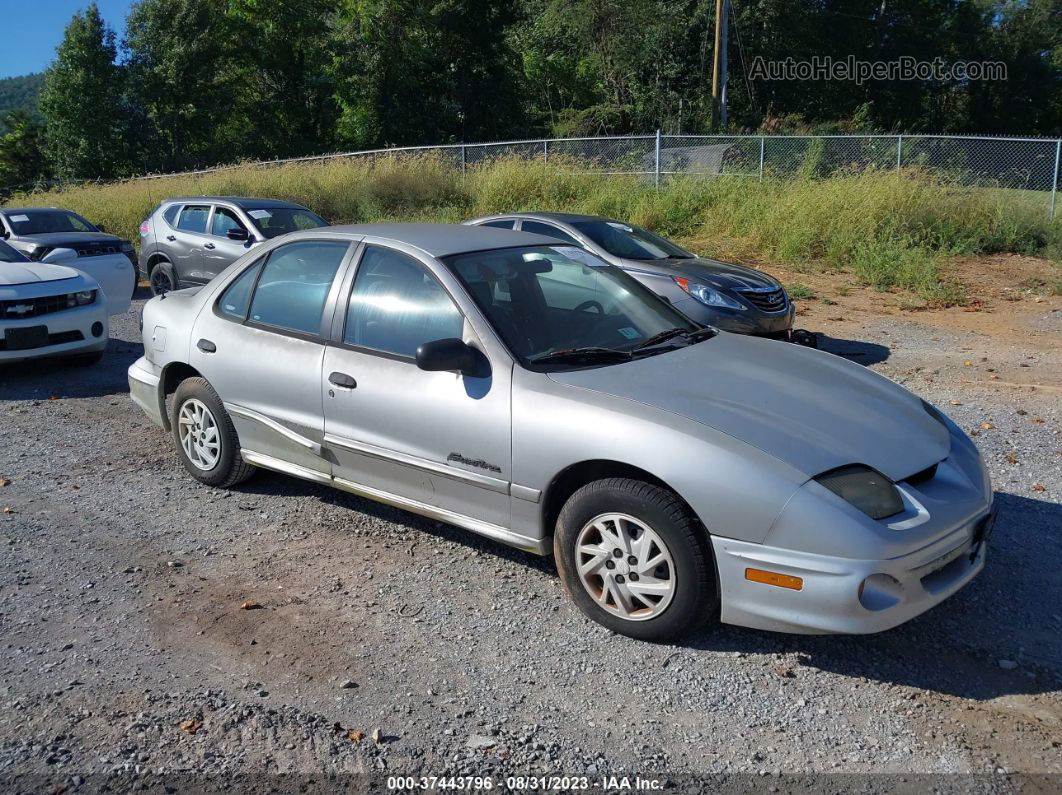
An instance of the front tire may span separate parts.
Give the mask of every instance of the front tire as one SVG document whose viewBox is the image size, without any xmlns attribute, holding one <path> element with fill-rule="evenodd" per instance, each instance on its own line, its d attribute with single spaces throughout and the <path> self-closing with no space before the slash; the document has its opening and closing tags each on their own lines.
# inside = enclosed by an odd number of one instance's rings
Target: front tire
<svg viewBox="0 0 1062 795">
<path fill-rule="evenodd" d="M 562 509 L 554 537 L 554 553 L 564 586 L 577 606 L 589 617 L 617 633 L 644 640 L 663 641 L 685 635 L 705 623 L 716 611 L 718 601 L 715 572 L 708 540 L 689 508 L 672 492 L 652 484 L 623 477 L 594 481 L 575 492 Z"/>
<path fill-rule="evenodd" d="M 227 488 L 244 481 L 254 473 L 254 467 L 244 461 L 240 454 L 240 445 L 234 426 L 219 397 L 207 381 L 200 377 L 185 379 L 179 386 L 174 397 L 171 425 L 178 456 L 186 469 L 194 478 L 209 486 Z"/>
</svg>

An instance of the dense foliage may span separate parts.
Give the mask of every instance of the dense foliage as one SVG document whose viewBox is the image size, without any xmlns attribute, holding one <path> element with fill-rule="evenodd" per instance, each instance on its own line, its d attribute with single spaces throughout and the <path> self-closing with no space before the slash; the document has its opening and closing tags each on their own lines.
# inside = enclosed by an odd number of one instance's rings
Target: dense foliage
<svg viewBox="0 0 1062 795">
<path fill-rule="evenodd" d="M 38 122 L 42 120 L 38 106 L 40 89 L 43 82 L 43 73 L 0 79 L 0 133 L 6 132 L 8 128 L 3 124 L 3 118 L 8 112 L 16 110 L 24 111 L 33 119 Z"/>
<path fill-rule="evenodd" d="M 49 166 L 60 178 L 112 177 L 151 170 L 172 170 L 248 158 L 268 158 L 357 148 L 536 136 L 710 131 L 710 92 L 715 0 L 139 0 L 130 10 L 125 41 L 117 43 L 94 5 L 74 16 L 45 79 L 40 105 L 47 122 L 45 149 Z M 906 131 L 1058 135 L 1062 127 L 1062 6 L 1055 0 L 731 0 L 729 129 L 743 131 Z M 810 60 L 818 56 L 876 62 L 899 59 L 1002 62 L 1007 68 L 1007 80 L 810 80 L 752 79 L 754 61 Z"/>
</svg>

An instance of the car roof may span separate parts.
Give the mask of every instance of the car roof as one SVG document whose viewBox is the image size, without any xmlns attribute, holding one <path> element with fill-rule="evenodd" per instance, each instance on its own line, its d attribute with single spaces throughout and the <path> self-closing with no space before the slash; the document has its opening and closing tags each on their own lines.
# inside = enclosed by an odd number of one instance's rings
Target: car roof
<svg viewBox="0 0 1062 795">
<path fill-rule="evenodd" d="M 458 254 L 491 249 L 524 246 L 559 245 L 556 239 L 537 234 L 487 227 L 474 227 L 458 224 L 403 223 L 360 224 L 326 227 L 327 231 L 361 237 L 372 236 L 404 243 L 415 247 L 436 258 Z M 294 235 L 309 236 L 324 230 L 305 230 Z"/>
<path fill-rule="evenodd" d="M 512 212 L 510 213 L 501 213 L 488 216 L 477 220 L 488 220 L 500 218 L 527 218 L 547 220 L 551 220 L 566 223 L 574 223 L 584 221 L 606 221 L 614 220 L 600 216 L 560 212 Z"/>
<path fill-rule="evenodd" d="M 166 199 L 163 203 L 186 202 L 192 201 L 199 202 L 224 202 L 245 209 L 292 208 L 303 208 L 303 206 L 293 202 L 278 199 L 247 197 L 223 196 L 179 196 Z"/>
</svg>

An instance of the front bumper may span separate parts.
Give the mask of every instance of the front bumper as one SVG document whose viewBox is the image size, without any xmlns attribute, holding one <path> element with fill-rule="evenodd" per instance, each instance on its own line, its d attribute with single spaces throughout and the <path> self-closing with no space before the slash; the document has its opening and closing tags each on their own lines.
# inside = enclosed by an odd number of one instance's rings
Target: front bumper
<svg viewBox="0 0 1062 795">
<path fill-rule="evenodd" d="M 17 362 L 31 359 L 63 356 L 100 351 L 106 348 L 109 336 L 108 316 L 105 303 L 99 299 L 93 304 L 29 318 L 0 320 L 0 362 Z M 48 337 L 47 344 L 31 348 L 8 349 L 7 330 L 29 328 L 46 326 Z M 95 328 L 100 334 L 93 334 L 93 326 L 97 323 L 101 324 Z"/>
<path fill-rule="evenodd" d="M 767 313 L 751 308 L 744 310 L 735 310 L 719 307 L 710 307 L 691 297 L 673 301 L 673 306 L 687 316 L 701 324 L 708 325 L 733 333 L 761 336 L 780 336 L 793 327 L 795 316 L 795 307 L 790 300 L 785 311 L 774 313 Z"/>
<path fill-rule="evenodd" d="M 140 357 L 129 368 L 127 373 L 131 399 L 136 403 L 155 424 L 165 428 L 165 423 L 163 417 L 163 405 L 159 390 L 160 376 L 156 371 L 156 367 L 145 357 Z"/>
<path fill-rule="evenodd" d="M 889 560 L 859 560 L 802 552 L 714 536 L 712 540 L 719 578 L 722 622 L 754 628 L 798 634 L 866 634 L 887 630 L 905 622 L 940 603 L 971 581 L 984 567 L 987 543 L 979 536 L 995 517 L 990 511 L 964 523 L 919 550 Z M 803 587 L 798 590 L 752 581 L 746 578 L 746 568 L 770 571 L 801 578 Z M 894 580 L 884 591 L 873 581 L 861 592 L 861 585 L 872 575 L 886 575 Z"/>
</svg>

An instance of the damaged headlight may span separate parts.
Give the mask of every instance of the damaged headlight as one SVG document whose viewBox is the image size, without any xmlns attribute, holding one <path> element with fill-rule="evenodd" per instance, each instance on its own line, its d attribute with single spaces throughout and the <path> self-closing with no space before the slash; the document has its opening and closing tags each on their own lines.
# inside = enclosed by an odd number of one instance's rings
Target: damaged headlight
<svg viewBox="0 0 1062 795">
<path fill-rule="evenodd" d="M 901 512 L 904 507 L 900 494 L 892 482 L 882 474 L 864 465 L 849 465 L 832 470 L 816 477 L 816 482 L 828 489 L 875 520 L 885 518 Z"/>
</svg>

